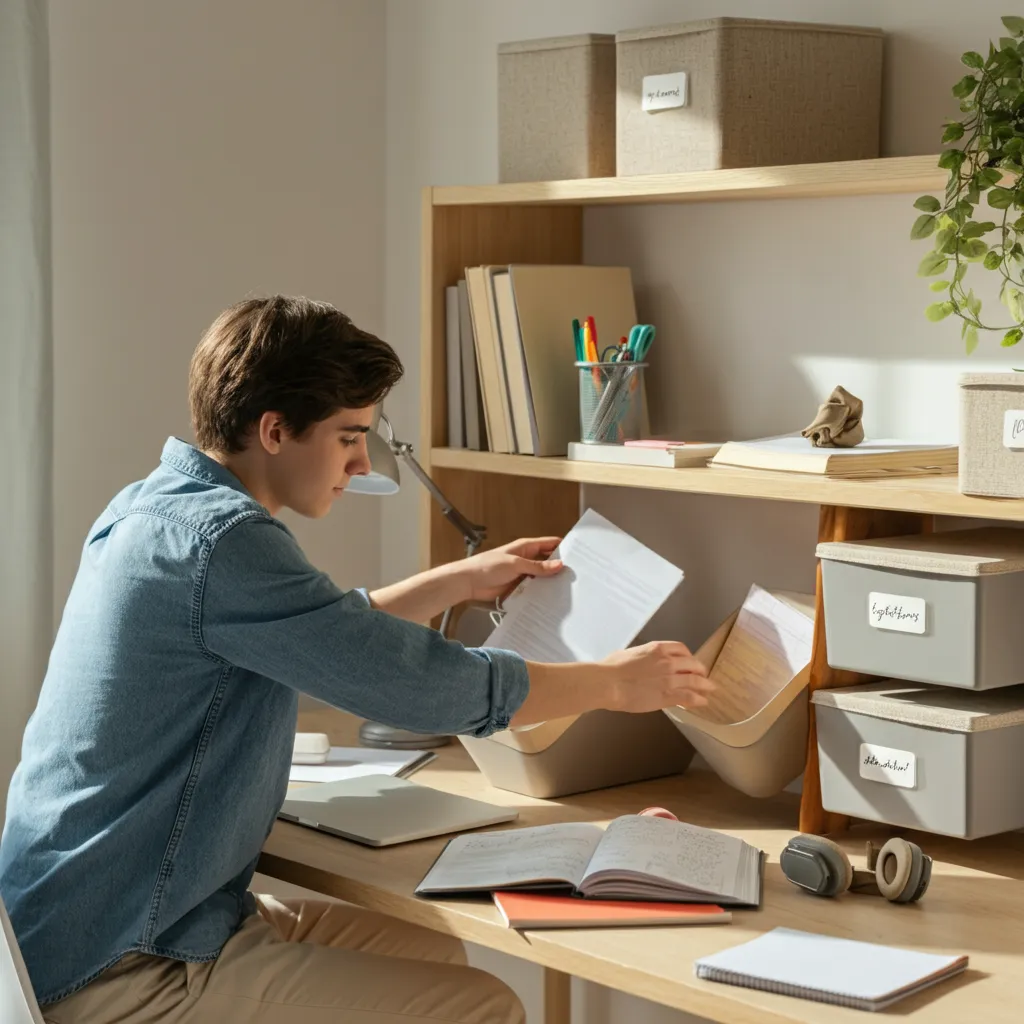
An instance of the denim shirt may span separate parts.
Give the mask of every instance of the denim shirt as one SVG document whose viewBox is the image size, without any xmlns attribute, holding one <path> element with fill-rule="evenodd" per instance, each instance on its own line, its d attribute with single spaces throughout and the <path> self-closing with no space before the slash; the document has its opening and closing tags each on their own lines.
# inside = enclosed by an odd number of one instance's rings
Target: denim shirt
<svg viewBox="0 0 1024 1024">
<path fill-rule="evenodd" d="M 130 950 L 193 962 L 212 959 L 255 906 L 247 890 L 258 856 L 285 795 L 300 691 L 366 718 L 419 731 L 486 735 L 506 727 L 529 690 L 525 663 L 511 652 L 466 649 L 433 630 L 373 609 L 360 591 L 344 593 L 307 561 L 292 534 L 249 495 L 235 476 L 187 443 L 171 438 L 154 473 L 118 494 L 90 531 L 53 649 L 37 706 L 25 732 L 21 760 L 12 781 L 0 851 L 0 889 L 40 1004 L 58 1001 L 84 985 Z"/>
</svg>

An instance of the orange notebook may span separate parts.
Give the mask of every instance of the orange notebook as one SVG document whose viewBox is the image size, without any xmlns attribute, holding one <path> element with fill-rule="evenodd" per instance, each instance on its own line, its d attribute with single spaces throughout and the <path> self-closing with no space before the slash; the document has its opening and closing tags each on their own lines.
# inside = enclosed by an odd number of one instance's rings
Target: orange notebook
<svg viewBox="0 0 1024 1024">
<path fill-rule="evenodd" d="M 508 927 L 518 929 L 660 926 L 697 924 L 723 924 L 731 921 L 731 913 L 716 905 L 596 900 L 545 894 L 506 891 L 493 893 L 493 900 Z"/>
</svg>

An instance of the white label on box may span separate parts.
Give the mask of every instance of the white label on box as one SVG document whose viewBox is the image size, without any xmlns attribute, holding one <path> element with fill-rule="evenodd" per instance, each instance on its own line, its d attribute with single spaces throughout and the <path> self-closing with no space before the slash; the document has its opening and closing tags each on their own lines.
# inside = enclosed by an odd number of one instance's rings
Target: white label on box
<svg viewBox="0 0 1024 1024">
<path fill-rule="evenodd" d="M 904 788 L 916 788 L 916 755 L 912 752 L 866 743 L 861 743 L 860 748 L 860 774 L 862 778 Z"/>
<path fill-rule="evenodd" d="M 688 76 L 686 72 L 647 76 L 642 79 L 642 109 L 649 112 L 686 106 L 688 101 Z"/>
<path fill-rule="evenodd" d="M 1004 424 L 1003 445 L 1009 449 L 1024 449 L 1024 410 L 1007 410 L 1004 415 Z"/>
<path fill-rule="evenodd" d="M 876 592 L 869 593 L 868 610 L 869 624 L 874 628 L 907 633 L 922 634 L 926 633 L 926 603 L 924 599 Z"/>
</svg>

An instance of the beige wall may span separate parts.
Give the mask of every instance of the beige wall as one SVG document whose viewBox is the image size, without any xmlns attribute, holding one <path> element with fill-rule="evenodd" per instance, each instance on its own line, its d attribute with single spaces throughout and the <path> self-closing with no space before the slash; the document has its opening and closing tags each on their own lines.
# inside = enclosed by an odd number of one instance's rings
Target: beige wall
<svg viewBox="0 0 1024 1024">
<path fill-rule="evenodd" d="M 749 437 L 801 428 L 834 385 L 842 383 L 865 399 L 869 432 L 956 437 L 956 374 L 962 369 L 1023 365 L 1024 356 L 1002 353 L 991 339 L 968 365 L 954 324 L 930 325 L 921 316 L 930 294 L 914 273 L 923 248 L 910 242 L 911 196 L 593 210 L 585 218 L 585 252 L 589 262 L 632 265 L 641 320 L 658 324 L 651 383 L 653 426 L 661 432 L 692 438 Z M 956 111 L 947 89 L 963 74 L 958 55 L 1001 34 L 1002 2 L 980 0 L 967 6 L 946 0 L 687 0 L 388 0 L 388 101 L 386 326 L 411 369 L 418 363 L 418 204 L 421 185 L 494 182 L 497 177 L 496 46 L 503 41 L 665 24 L 723 14 L 879 26 L 887 31 L 883 141 L 885 156 L 937 152 L 942 121 Z M 645 634 L 699 643 L 738 602 L 751 582 L 796 589 L 813 587 L 814 508 L 802 506 L 591 488 L 584 499 L 686 569 L 686 583 Z M 399 577 L 417 566 L 414 496 L 404 493 L 385 510 L 382 568 L 386 580 Z M 679 1021 L 681 1016 L 585 985 L 576 1021 Z M 410 437 L 418 437 L 418 373 L 410 372 L 392 415 Z M 536 1001 L 536 973 L 499 959 L 500 970 Z"/>
<path fill-rule="evenodd" d="M 51 0 L 55 370 L 56 611 L 59 616 L 87 528 L 114 492 L 152 470 L 169 433 L 190 439 L 186 394 L 187 363 L 199 335 L 221 308 L 251 293 L 299 293 L 333 302 L 371 331 L 383 327 L 384 5 L 373 0 Z M 296 525 L 310 557 L 344 585 L 377 582 L 380 538 L 377 499 L 350 498 L 323 521 Z"/>
</svg>

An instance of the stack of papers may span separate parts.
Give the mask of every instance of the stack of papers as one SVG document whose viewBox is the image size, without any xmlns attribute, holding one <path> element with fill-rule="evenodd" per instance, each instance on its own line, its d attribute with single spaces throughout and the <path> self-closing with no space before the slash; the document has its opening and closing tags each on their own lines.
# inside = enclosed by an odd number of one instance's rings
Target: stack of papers
<svg viewBox="0 0 1024 1024">
<path fill-rule="evenodd" d="M 436 758 L 436 754 L 428 751 L 386 750 L 363 748 L 332 747 L 325 762 L 313 765 L 291 765 L 289 782 L 331 782 L 371 775 L 387 775 L 399 778 L 406 778 Z"/>
</svg>

